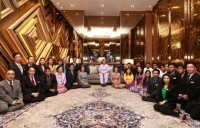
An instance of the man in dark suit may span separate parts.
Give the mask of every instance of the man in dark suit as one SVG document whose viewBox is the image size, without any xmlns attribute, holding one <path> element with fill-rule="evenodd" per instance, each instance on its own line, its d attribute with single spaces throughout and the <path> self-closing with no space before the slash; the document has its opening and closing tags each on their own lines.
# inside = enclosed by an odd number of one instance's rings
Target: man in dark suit
<svg viewBox="0 0 200 128">
<path fill-rule="evenodd" d="M 47 66 L 46 67 L 46 63 L 45 58 L 41 57 L 43 58 L 40 58 L 39 67 L 38 65 L 39 74 L 40 76 L 45 75 L 45 70 Z"/>
<path fill-rule="evenodd" d="M 145 93 L 143 97 L 142 95 L 142 100 L 145 101 L 153 102 L 157 102 L 157 99 L 158 87 L 162 79 L 159 77 L 160 71 L 158 69 L 154 69 L 153 72 L 153 77 L 151 77 L 148 83 L 148 85 L 146 93 Z"/>
<path fill-rule="evenodd" d="M 23 99 L 25 103 L 30 103 L 43 101 L 45 98 L 45 96 L 43 94 L 43 90 L 44 86 L 42 82 L 41 81 L 39 76 L 35 75 L 35 68 L 33 67 L 29 67 L 28 71 L 28 75 L 24 76 L 22 80 L 21 81 L 23 95 L 24 99 Z"/>
<path fill-rule="evenodd" d="M 168 67 L 168 72 L 166 73 L 170 74 L 171 78 L 172 76 L 174 86 L 178 86 L 180 83 L 181 77 L 179 73 L 175 70 L 175 65 L 176 64 L 170 63 Z"/>
<path fill-rule="evenodd" d="M 200 76 L 197 72 L 196 74 L 196 63 L 190 62 L 189 62 L 186 67 L 186 69 L 188 73 L 188 74 L 185 84 L 182 95 L 181 99 L 182 98 L 181 107 L 183 110 L 184 108 L 186 112 L 190 112 L 192 104 L 193 104 L 198 102 L 198 98 L 200 91 Z"/>
<path fill-rule="evenodd" d="M 74 71 L 74 66 L 72 63 L 69 67 L 69 71 L 68 69 L 67 74 L 66 78 L 67 76 L 67 81 L 66 88 L 68 89 L 72 89 L 81 88 L 81 85 L 78 84 L 77 79 L 77 73 L 78 72 Z"/>
<path fill-rule="evenodd" d="M 15 79 L 20 80 L 21 80 L 24 75 L 25 71 L 26 73 L 24 65 L 21 63 L 21 54 L 19 53 L 14 53 L 13 55 L 14 63 L 13 64 L 9 66 L 9 70 L 10 69 L 14 70 L 15 74 Z"/>
<path fill-rule="evenodd" d="M 13 111 L 21 108 L 24 106 L 23 100 L 23 96 L 21 90 L 21 86 L 19 81 L 14 79 L 15 75 L 15 72 L 13 70 L 9 70 L 7 71 L 6 72 L 5 79 L 6 77 L 6 79 L 0 82 L 0 113 L 4 113 L 9 111 Z"/>
<path fill-rule="evenodd" d="M 77 73 L 80 69 L 79 68 L 79 64 L 75 62 L 78 60 L 75 58 L 73 58 L 73 61 L 69 66 L 72 64 L 74 65 L 74 71 Z"/>
<path fill-rule="evenodd" d="M 57 83 L 56 76 L 53 74 L 51 74 L 51 71 L 49 67 L 46 67 L 45 71 L 45 75 L 42 76 L 41 80 L 44 86 L 43 93 L 44 93 L 46 97 L 54 96 L 58 94 L 57 89 Z"/>
<path fill-rule="evenodd" d="M 35 75 L 38 75 L 39 77 L 40 73 L 38 66 L 35 64 L 35 60 L 33 56 L 30 56 L 26 59 L 28 59 L 28 63 L 24 65 L 26 72 L 25 71 L 24 75 L 28 75 L 28 71 L 29 67 L 32 67 L 30 66 L 34 67 L 36 72 Z"/>
</svg>

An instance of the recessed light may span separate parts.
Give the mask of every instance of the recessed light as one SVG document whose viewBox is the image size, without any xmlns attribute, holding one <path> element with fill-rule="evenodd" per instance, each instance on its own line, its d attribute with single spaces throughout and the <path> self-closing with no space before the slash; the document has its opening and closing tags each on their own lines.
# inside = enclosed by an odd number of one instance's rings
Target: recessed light
<svg viewBox="0 0 200 128">
<path fill-rule="evenodd" d="M 149 8 L 152 8 L 151 4 L 150 6 L 149 4 Z"/>
<path fill-rule="evenodd" d="M 80 13 L 76 13 L 77 17 L 79 14 Z"/>
<path fill-rule="evenodd" d="M 104 7 L 104 4 L 101 4 L 101 7 Z"/>
<path fill-rule="evenodd" d="M 59 5 L 59 3 L 56 4 Z"/>
<path fill-rule="evenodd" d="M 101 17 L 102 20 L 105 18 Z"/>
<path fill-rule="evenodd" d="M 72 4 L 71 3 L 71 7 L 74 7 L 76 5 Z"/>
<path fill-rule="evenodd" d="M 62 9 L 64 7 L 59 7 Z"/>
<path fill-rule="evenodd" d="M 126 12 L 126 16 L 129 16 L 131 14 L 127 13 Z"/>
<path fill-rule="evenodd" d="M 131 8 L 134 8 L 134 5 L 131 5 Z"/>
<path fill-rule="evenodd" d="M 65 13 L 67 11 L 62 11 Z"/>
<path fill-rule="evenodd" d="M 101 12 L 102 15 L 105 13 Z"/>
</svg>

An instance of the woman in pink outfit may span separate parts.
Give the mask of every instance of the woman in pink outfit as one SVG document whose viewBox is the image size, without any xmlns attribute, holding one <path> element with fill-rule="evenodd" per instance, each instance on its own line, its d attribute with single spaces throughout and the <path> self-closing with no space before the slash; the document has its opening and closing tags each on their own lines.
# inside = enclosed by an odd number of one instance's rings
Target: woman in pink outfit
<svg viewBox="0 0 200 128">
<path fill-rule="evenodd" d="M 58 85 L 57 88 L 58 93 L 60 94 L 61 93 L 65 93 L 67 90 L 66 86 L 65 88 L 66 81 L 67 83 L 66 76 L 63 72 L 63 67 L 62 66 L 58 66 L 57 69 L 56 77 Z"/>
</svg>

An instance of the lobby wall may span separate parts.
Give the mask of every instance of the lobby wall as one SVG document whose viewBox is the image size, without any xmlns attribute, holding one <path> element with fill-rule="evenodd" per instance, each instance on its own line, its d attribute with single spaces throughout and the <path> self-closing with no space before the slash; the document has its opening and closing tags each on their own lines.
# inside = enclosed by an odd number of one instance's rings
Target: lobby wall
<svg viewBox="0 0 200 128">
<path fill-rule="evenodd" d="M 27 56 L 34 56 L 38 65 L 38 63 L 40 58 L 43 57 L 47 59 L 50 57 L 54 58 L 56 64 L 56 60 L 65 57 L 69 59 L 73 57 L 82 58 L 82 38 L 77 34 L 73 28 L 52 3 L 48 0 L 22 0 L 24 1 L 18 0 L 0 0 L 1 4 L 0 8 L 1 12 L 0 15 L 0 76 L 3 77 L 5 72 L 8 67 L 13 61 L 12 54 L 15 52 L 20 52 L 22 55 L 22 63 L 27 63 Z"/>
</svg>

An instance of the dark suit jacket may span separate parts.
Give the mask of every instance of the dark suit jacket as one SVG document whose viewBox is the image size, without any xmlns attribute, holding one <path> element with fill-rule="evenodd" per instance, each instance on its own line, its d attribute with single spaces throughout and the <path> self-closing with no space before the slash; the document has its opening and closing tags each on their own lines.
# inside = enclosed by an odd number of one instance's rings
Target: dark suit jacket
<svg viewBox="0 0 200 128">
<path fill-rule="evenodd" d="M 152 76 L 148 82 L 147 93 L 150 94 L 150 97 L 156 97 L 158 91 L 158 87 L 162 79 L 159 77 L 157 79 L 154 85 L 153 82 L 154 78 Z"/>
<path fill-rule="evenodd" d="M 54 74 L 50 74 L 51 84 L 49 87 L 47 84 L 47 76 L 45 75 L 44 74 L 41 78 L 41 82 L 43 83 L 45 92 L 49 92 L 51 88 L 52 89 L 58 90 L 57 89 L 57 83 L 56 76 Z"/>
<path fill-rule="evenodd" d="M 21 81 L 22 91 L 25 96 L 26 94 L 30 95 L 35 92 L 37 92 L 42 93 L 44 89 L 43 90 L 44 86 L 43 83 L 41 81 L 40 77 L 36 75 L 34 76 L 36 84 L 33 88 L 31 80 L 29 76 L 30 75 L 26 75 L 26 77 L 25 75 Z"/>
<path fill-rule="evenodd" d="M 158 92 L 157 97 L 159 102 L 163 102 L 161 101 L 166 100 L 169 101 L 166 103 L 176 103 L 176 95 L 175 88 L 171 89 L 172 90 L 167 90 L 166 94 L 165 99 L 163 98 L 162 94 L 162 90 L 164 86 L 165 85 L 159 85 L 158 90 Z"/>
<path fill-rule="evenodd" d="M 68 70 L 69 70 L 68 64 L 63 65 L 65 64 L 64 63 L 62 64 L 63 70 L 64 73 L 64 67 L 66 70 L 65 76 L 66 75 Z"/>
<path fill-rule="evenodd" d="M 200 91 L 200 75 L 196 73 L 192 75 L 192 76 L 188 81 L 186 80 L 185 86 L 183 90 L 183 94 L 187 94 L 187 95 L 189 99 L 189 101 L 197 101 L 198 99 L 198 98 Z"/>
<path fill-rule="evenodd" d="M 35 71 L 35 75 L 40 75 L 40 72 L 38 66 L 35 64 L 33 64 L 32 67 L 34 67 L 36 72 Z M 28 71 L 29 65 L 27 64 L 25 64 L 24 67 L 26 71 L 24 74 L 24 75 L 28 75 Z"/>
<path fill-rule="evenodd" d="M 11 105 L 13 104 L 11 103 L 15 102 L 13 101 L 19 99 L 23 99 L 23 97 L 21 89 L 21 85 L 19 80 L 13 80 L 13 92 L 11 87 L 6 80 L 4 80 L 0 82 L 0 100 L 2 100 L 6 102 Z"/>
<path fill-rule="evenodd" d="M 41 66 L 38 66 L 39 77 L 40 76 L 45 75 L 43 70 Z M 47 66 L 45 64 L 44 68 L 46 69 Z"/>
<path fill-rule="evenodd" d="M 80 70 L 79 66 L 80 65 L 76 63 L 76 66 L 74 67 L 74 71 L 76 71 L 76 73 Z M 72 64 L 74 63 L 70 63 L 70 65 Z"/>
<path fill-rule="evenodd" d="M 72 74 L 70 70 L 68 70 L 67 73 L 66 78 L 67 76 L 67 83 L 69 83 L 72 87 L 73 83 L 77 82 L 77 75 L 76 71 L 73 71 L 73 75 L 74 73 L 73 77 Z"/>
<path fill-rule="evenodd" d="M 171 75 L 169 71 L 168 74 L 170 74 L 172 78 L 173 82 L 173 83 L 175 86 L 179 85 L 181 81 L 181 77 L 179 73 L 176 71 Z"/>
<path fill-rule="evenodd" d="M 23 69 L 23 75 L 20 70 L 20 68 L 16 65 L 15 61 L 13 64 L 9 66 L 9 69 L 11 69 L 15 71 L 15 79 L 20 80 L 21 80 L 24 75 L 24 74 L 26 71 L 24 66 L 21 62 L 21 65 Z"/>
</svg>

